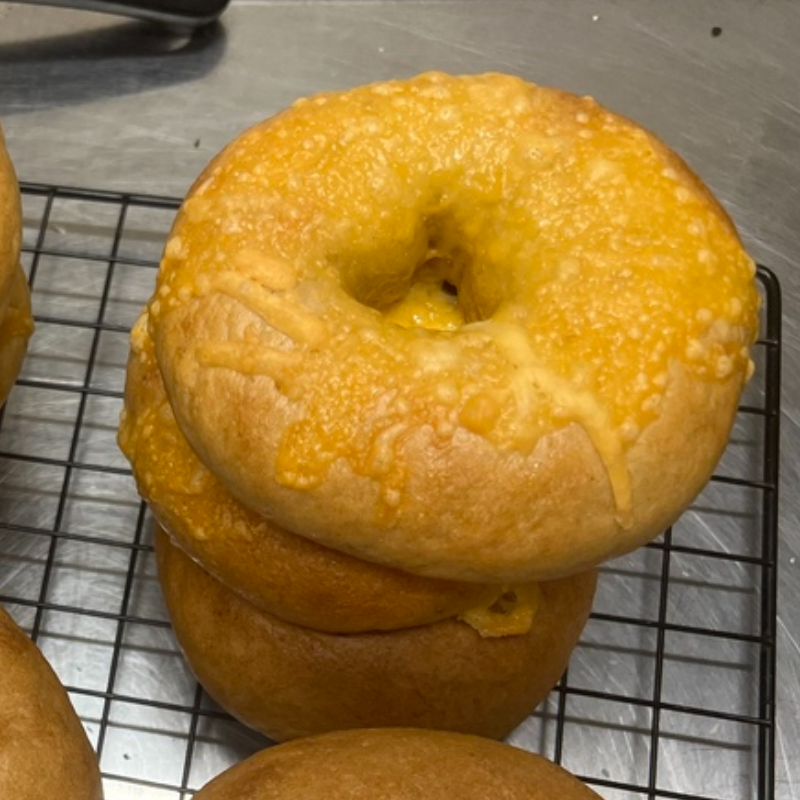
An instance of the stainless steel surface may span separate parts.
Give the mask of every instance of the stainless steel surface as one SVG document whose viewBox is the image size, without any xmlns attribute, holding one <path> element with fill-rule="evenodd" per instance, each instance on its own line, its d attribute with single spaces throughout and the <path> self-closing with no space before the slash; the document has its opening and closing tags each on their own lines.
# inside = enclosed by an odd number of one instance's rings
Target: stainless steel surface
<svg viewBox="0 0 800 800">
<path fill-rule="evenodd" d="M 61 7 L 124 16 L 171 26 L 201 27 L 217 20 L 228 4 L 228 0 L 70 0 L 20 0 L 25 4 Z"/>
<path fill-rule="evenodd" d="M 587 94 L 649 126 L 686 158 L 727 206 L 753 255 L 774 269 L 784 288 L 784 368 L 778 668 L 777 798 L 800 796 L 800 497 L 796 489 L 800 449 L 800 276 L 800 6 L 786 0 L 566 0 L 557 4 L 537 0 L 234 2 L 213 37 L 159 36 L 143 26 L 91 14 L 0 3 L 0 115 L 19 174 L 25 180 L 180 196 L 212 155 L 241 128 L 285 106 L 299 95 L 435 68 L 458 72 L 501 70 Z M 126 626 L 126 642 L 116 642 L 114 619 L 52 615 L 44 619 L 41 641 L 68 685 L 96 689 L 76 695 L 94 733 L 104 708 L 103 687 L 114 652 L 125 654 L 116 691 L 130 699 L 114 704 L 102 764 L 108 774 L 145 776 L 150 785 L 109 780 L 108 798 L 174 798 L 186 767 L 192 788 L 259 743 L 259 739 L 220 719 L 208 717 L 193 758 L 186 758 L 187 718 L 172 706 L 195 703 L 194 689 L 165 626 L 146 624 Z M 58 510 L 59 472 L 21 462 L 2 487 L 14 521 L 29 526 L 56 514 L 71 529 L 126 542 L 137 528 L 138 506 L 129 480 L 114 472 L 76 488 L 69 508 Z M 741 798 L 751 780 L 750 748 L 736 727 L 694 719 L 692 729 L 681 730 L 679 720 L 666 720 L 658 783 L 668 789 L 722 798 Z M 589 704 L 569 707 L 578 720 L 564 745 L 569 767 L 612 780 L 639 780 L 646 771 L 648 744 L 637 730 L 644 712 L 635 704 Z M 671 703 L 749 710 L 753 703 L 751 650 L 730 641 L 688 639 L 671 654 L 667 691 Z M 681 590 L 670 596 L 669 614 L 692 625 L 758 627 L 756 582 L 744 565 L 679 559 L 672 565 Z M 80 411 L 91 433 L 76 446 L 113 468 L 125 467 L 112 442 L 117 403 L 93 396 L 82 413 L 76 400 L 36 399 L 33 389 L 17 394 L 9 410 L 19 421 L 37 422 L 35 439 L 6 442 L 4 447 L 35 448 L 42 454 L 71 447 L 67 434 Z M 591 629 L 572 670 L 575 680 L 629 694 L 651 690 L 653 645 L 646 630 L 630 629 L 628 640 L 600 624 Z M 58 550 L 58 580 L 50 589 L 56 599 L 102 610 L 119 602 L 129 563 L 123 547 L 87 548 L 71 544 Z M 719 497 L 715 486 L 702 505 L 686 517 L 681 536 L 724 551 L 741 552 L 750 545 L 753 499 Z M 645 551 L 611 569 L 600 607 L 637 615 L 651 612 L 658 551 Z M 85 313 L 100 280 L 89 263 L 65 280 L 55 269 L 39 273 L 38 313 Z M 80 343 L 54 334 L 41 338 L 26 372 L 74 382 L 85 364 Z M 105 247 L 115 220 L 85 209 L 54 222 L 54 236 L 77 237 L 77 246 Z M 20 539 L 14 570 L 4 575 L 3 594 L 30 596 L 45 543 Z M 134 257 L 157 255 L 170 214 L 142 214 L 123 244 Z M 147 550 L 134 565 L 137 614 L 164 622 Z M 137 270 L 113 297 L 114 320 L 129 323 L 150 287 L 148 270 Z M 126 337 L 110 336 L 93 378 L 106 387 L 120 385 Z M 738 475 L 758 468 L 747 425 L 738 429 L 724 466 Z M 530 747 L 551 747 L 546 714 L 523 727 L 514 740 Z M 161 708 L 137 705 L 136 697 L 160 698 Z M 24 604 L 15 611 L 30 625 L 36 621 Z M 35 230 L 39 209 L 29 203 L 30 231 Z M 624 794 L 601 787 L 608 799 Z"/>
</svg>

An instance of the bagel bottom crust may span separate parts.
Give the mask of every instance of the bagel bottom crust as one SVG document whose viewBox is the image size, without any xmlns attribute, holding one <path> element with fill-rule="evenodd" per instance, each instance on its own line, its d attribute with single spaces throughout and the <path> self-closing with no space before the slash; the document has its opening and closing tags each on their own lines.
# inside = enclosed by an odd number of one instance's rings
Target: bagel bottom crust
<svg viewBox="0 0 800 800">
<path fill-rule="evenodd" d="M 102 791 L 100 773 L 95 753 L 61 683 L 39 650 L 4 610 L 0 608 L 0 797 L 18 800 L 102 800 Z"/>
<path fill-rule="evenodd" d="M 411 727 L 447 730 L 496 738 L 505 737 L 539 705 L 560 678 L 589 614 L 596 585 L 595 571 L 540 585 L 542 598 L 528 634 L 484 639 L 469 626 L 454 619 L 396 631 L 336 635 L 299 627 L 265 614 L 205 572 L 158 529 L 156 539 L 160 581 L 176 635 L 191 668 L 211 696 L 232 715 L 278 742 L 338 729 L 374 727 Z"/>
<path fill-rule="evenodd" d="M 309 738 L 263 750 L 220 775 L 195 795 L 195 800 L 450 800 L 457 797 L 461 800 L 516 800 L 522 797 L 533 800 L 598 800 L 598 795 L 567 771 L 542 757 L 508 745 L 462 734 L 408 729 L 343 731 Z"/>
</svg>

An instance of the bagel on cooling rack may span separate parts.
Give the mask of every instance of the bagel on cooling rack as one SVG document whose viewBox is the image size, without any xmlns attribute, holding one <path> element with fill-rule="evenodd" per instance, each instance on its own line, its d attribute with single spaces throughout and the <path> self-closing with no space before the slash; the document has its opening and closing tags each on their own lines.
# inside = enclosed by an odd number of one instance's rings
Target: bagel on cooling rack
<svg viewBox="0 0 800 800">
<path fill-rule="evenodd" d="M 752 371 L 749 348 L 756 334 L 758 301 L 753 266 L 724 210 L 684 163 L 655 137 L 595 102 L 502 75 L 454 77 L 437 73 L 309 98 L 242 134 L 215 159 L 189 192 L 171 232 L 146 320 L 177 425 L 201 460 L 233 496 L 280 527 L 351 555 L 422 575 L 461 581 L 515 583 L 565 576 L 636 548 L 672 523 L 708 480 L 726 443 L 743 385 Z"/>
<path fill-rule="evenodd" d="M 0 797 L 16 800 L 100 800 L 102 793 L 100 773 L 94 751 L 62 685 L 43 655 L 4 609 L 0 608 Z"/>
<path fill-rule="evenodd" d="M 6 150 L 2 129 L 0 129 L 0 407 L 4 404 L 19 374 L 27 349 L 28 341 L 33 329 L 33 323 L 28 285 L 20 264 L 21 232 L 21 210 L 19 189 L 13 165 Z"/>
<path fill-rule="evenodd" d="M 524 798 L 531 800 L 598 800 L 598 795 L 567 771 L 542 757 L 505 744 L 460 734 L 403 729 L 346 731 L 309 738 L 263 750 L 219 775 L 195 795 L 195 800 L 307 800 L 472 800 Z"/>
<path fill-rule="evenodd" d="M 160 582 L 177 640 L 198 680 L 219 704 L 238 719 L 278 742 L 344 728 L 407 726 L 458 731 L 496 738 L 505 737 L 539 705 L 560 678 L 589 614 L 595 589 L 596 575 L 592 572 L 540 585 L 536 610 L 527 633 L 485 638 L 464 622 L 452 619 L 400 630 L 346 634 L 333 634 L 297 626 L 261 611 L 211 576 L 158 529 L 155 540 Z"/>
</svg>

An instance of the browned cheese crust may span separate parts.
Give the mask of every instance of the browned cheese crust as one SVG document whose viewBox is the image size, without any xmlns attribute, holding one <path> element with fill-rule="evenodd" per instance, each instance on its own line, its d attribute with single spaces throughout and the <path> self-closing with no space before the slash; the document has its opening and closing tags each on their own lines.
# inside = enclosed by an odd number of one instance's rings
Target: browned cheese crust
<svg viewBox="0 0 800 800">
<path fill-rule="evenodd" d="M 404 729 L 347 731 L 313 737 L 263 750 L 220 775 L 195 795 L 195 800 L 454 800 L 599 800 L 599 796 L 567 771 L 542 757 L 508 745 L 462 734 Z"/>
<path fill-rule="evenodd" d="M 500 739 L 521 723 L 548 694 L 563 671 L 589 614 L 597 576 L 589 573 L 541 585 L 542 597 L 528 634 L 484 639 L 467 624 L 452 619 L 414 628 L 395 631 L 352 634 L 329 634 L 293 625 L 260 611 L 209 575 L 158 531 L 156 538 L 160 580 L 175 633 L 193 671 L 212 697 L 234 716 L 278 742 L 332 730 L 367 727 L 404 726 L 452 730 Z"/>
<path fill-rule="evenodd" d="M 16 624 L 4 609 L 0 608 L 0 797 L 18 800 L 100 800 L 102 793 L 100 774 L 95 753 L 61 683 L 39 650 Z"/>
<path fill-rule="evenodd" d="M 592 101 L 502 75 L 458 77 L 429 74 L 308 99 L 244 133 L 214 160 L 189 193 L 170 236 L 146 320 L 176 421 L 200 459 L 241 503 L 282 527 L 343 552 L 422 575 L 479 582 L 516 583 L 571 574 L 640 546 L 676 519 L 707 482 L 729 436 L 741 390 L 752 368 L 748 350 L 756 334 L 758 301 L 752 264 L 722 208 L 679 158 L 650 134 Z"/>
<path fill-rule="evenodd" d="M 19 190 L 13 166 L 6 151 L 3 135 L 0 128 L 0 406 L 4 404 L 21 368 L 27 349 L 27 344 L 33 329 L 33 323 L 28 285 L 19 263 L 21 240 L 21 211 Z"/>
</svg>

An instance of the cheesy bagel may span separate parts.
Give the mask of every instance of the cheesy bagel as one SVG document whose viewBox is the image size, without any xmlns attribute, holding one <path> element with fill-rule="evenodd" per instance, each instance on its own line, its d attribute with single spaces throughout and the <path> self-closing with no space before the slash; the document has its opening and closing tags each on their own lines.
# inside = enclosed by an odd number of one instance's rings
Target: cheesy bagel
<svg viewBox="0 0 800 800">
<path fill-rule="evenodd" d="M 566 770 L 543 757 L 509 745 L 463 734 L 409 729 L 348 730 L 312 737 L 263 750 L 219 775 L 195 795 L 195 800 L 365 800 L 483 800 L 490 797 L 497 800 L 600 800 L 598 795 Z"/>
<path fill-rule="evenodd" d="M 758 327 L 755 270 L 724 210 L 683 161 L 650 133 L 588 99 L 496 74 L 460 77 L 433 73 L 305 99 L 239 136 L 212 162 L 189 192 L 169 237 L 147 319 L 161 373 L 178 425 L 202 461 L 241 502 L 283 528 L 359 557 L 428 576 L 480 582 L 527 582 L 573 573 L 638 547 L 670 525 L 706 484 L 725 446 L 742 388 L 753 367 L 748 353 Z"/>
<path fill-rule="evenodd" d="M 337 729 L 371 727 L 408 726 L 459 731 L 495 738 L 505 737 L 535 709 L 557 682 L 565 668 L 589 614 L 597 580 L 594 571 L 541 585 L 541 599 L 527 634 L 485 638 L 464 622 L 449 619 L 414 628 L 350 634 L 331 634 L 292 625 L 256 608 L 210 575 L 157 529 L 155 540 L 159 578 L 175 635 L 194 674 L 212 697 L 233 716 L 277 742 Z"/>
<path fill-rule="evenodd" d="M 100 800 L 102 796 L 101 778 L 97 758 L 65 690 L 44 656 L 4 609 L 0 607 L 0 797 L 18 800 L 49 800 L 56 797 L 66 800 Z"/>
<path fill-rule="evenodd" d="M 2 129 L 0 129 L 0 407 L 4 404 L 17 378 L 27 351 L 27 344 L 33 328 L 29 289 L 25 275 L 20 264 L 21 232 L 21 209 L 19 188 L 13 165 L 6 150 Z"/>
</svg>

